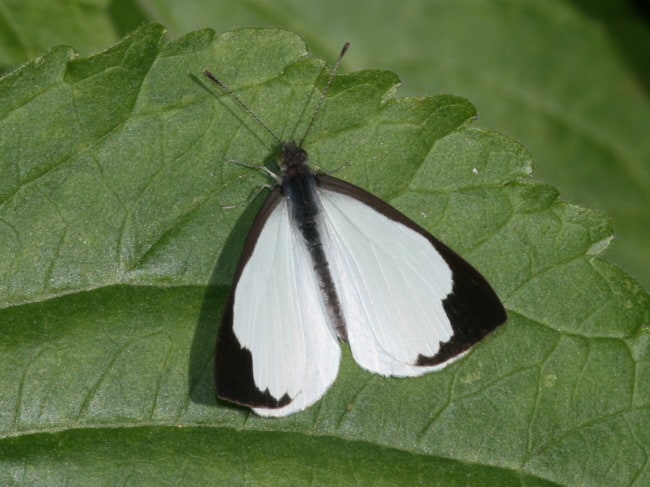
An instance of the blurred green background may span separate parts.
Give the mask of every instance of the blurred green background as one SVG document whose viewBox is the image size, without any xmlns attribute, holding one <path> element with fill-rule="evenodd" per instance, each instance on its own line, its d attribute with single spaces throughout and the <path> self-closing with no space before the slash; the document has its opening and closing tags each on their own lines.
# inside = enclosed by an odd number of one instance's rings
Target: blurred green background
<svg viewBox="0 0 650 487">
<path fill-rule="evenodd" d="M 612 220 L 616 239 L 605 254 L 650 290 L 650 129 L 650 104 L 647 93 L 650 86 L 650 1 L 562 0 L 455 1 L 419 0 L 355 2 L 337 0 L 304 2 L 297 0 L 218 1 L 194 0 L 103 1 L 99 0 L 51 1 L 29 0 L 3 3 L 0 19 L 0 68 L 6 71 L 58 44 L 69 44 L 84 56 L 106 48 L 143 22 L 156 21 L 168 27 L 170 39 L 206 27 L 221 32 L 244 26 L 282 27 L 300 34 L 315 54 L 331 62 L 346 39 L 353 43 L 341 71 L 369 68 L 391 70 L 399 75 L 404 86 L 399 94 L 425 96 L 447 91 L 465 97 L 477 106 L 480 116 L 476 124 L 514 137 L 529 149 L 535 161 L 535 178 L 559 187 L 563 199 L 607 212 Z"/>
</svg>

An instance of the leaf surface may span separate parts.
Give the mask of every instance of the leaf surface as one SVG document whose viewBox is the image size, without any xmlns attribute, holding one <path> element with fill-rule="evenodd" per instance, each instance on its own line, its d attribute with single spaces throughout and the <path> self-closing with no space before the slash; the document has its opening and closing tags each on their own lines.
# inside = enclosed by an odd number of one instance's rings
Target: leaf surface
<svg viewBox="0 0 650 487">
<path fill-rule="evenodd" d="M 376 377 L 357 368 L 346 346 L 340 376 L 322 401 L 302 413 L 280 420 L 263 419 L 214 399 L 212 372 L 215 337 L 240 250 L 262 196 L 245 205 L 268 178 L 227 159 L 256 164 L 270 161 L 273 141 L 231 99 L 200 79 L 203 68 L 217 73 L 282 139 L 300 138 L 324 81 L 322 62 L 309 56 L 302 39 L 280 30 L 241 30 L 219 35 L 201 30 L 167 44 L 162 27 L 148 24 L 98 56 L 80 59 L 70 48 L 58 48 L 0 79 L 0 91 L 7 94 L 0 110 L 0 254 L 0 351 L 5 363 L 0 376 L 0 482 L 67 484 L 168 482 L 331 483 L 423 483 L 435 478 L 446 484 L 645 484 L 650 478 L 647 463 L 649 428 L 648 296 L 630 277 L 597 256 L 612 238 L 609 223 L 603 214 L 561 201 L 555 188 L 531 181 L 531 156 L 511 138 L 472 127 L 476 109 L 463 98 L 447 95 L 425 98 L 398 97 L 398 77 L 385 71 L 366 71 L 338 76 L 306 146 L 313 165 L 367 189 L 395 205 L 463 255 L 489 279 L 509 310 L 509 323 L 462 360 L 440 372 L 410 380 Z"/>
</svg>

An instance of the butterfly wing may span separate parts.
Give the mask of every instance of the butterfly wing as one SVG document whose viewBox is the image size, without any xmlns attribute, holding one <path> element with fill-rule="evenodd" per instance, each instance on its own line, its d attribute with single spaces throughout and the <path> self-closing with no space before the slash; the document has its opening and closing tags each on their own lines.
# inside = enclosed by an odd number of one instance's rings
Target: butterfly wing
<svg viewBox="0 0 650 487">
<path fill-rule="evenodd" d="M 323 206 L 324 246 L 343 310 L 350 346 L 355 360 L 365 369 L 382 375 L 401 376 L 417 376 L 443 367 L 465 354 L 471 347 L 506 320 L 505 310 L 489 284 L 473 267 L 415 223 L 389 205 L 361 189 L 338 179 L 318 174 L 319 190 Z"/>
<path fill-rule="evenodd" d="M 286 202 L 276 187 L 260 211 L 250 233 L 241 258 L 234 287 L 217 341 L 216 370 L 217 395 L 224 399 L 252 407 L 257 414 L 264 416 L 284 416 L 304 409 L 320 399 L 336 378 L 340 359 L 340 348 L 334 332 L 328 323 L 327 312 L 309 254 L 294 226 L 290 224 Z"/>
</svg>

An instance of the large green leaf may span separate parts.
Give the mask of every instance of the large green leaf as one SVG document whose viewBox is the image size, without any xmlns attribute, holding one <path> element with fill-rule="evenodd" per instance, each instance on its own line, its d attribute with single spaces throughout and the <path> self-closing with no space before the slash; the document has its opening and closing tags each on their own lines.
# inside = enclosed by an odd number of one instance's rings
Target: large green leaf
<svg viewBox="0 0 650 487">
<path fill-rule="evenodd" d="M 352 4 L 348 1 L 306 2 L 295 0 L 243 2 L 237 0 L 220 2 L 194 0 L 191 8 L 173 0 L 157 0 L 154 18 L 180 33 L 203 27 L 227 30 L 236 25 L 276 26 L 298 31 L 319 54 L 333 57 L 339 44 L 348 39 L 354 44 L 347 62 L 354 67 L 382 67 L 399 73 L 408 94 L 448 92 L 464 94 L 479 108 L 479 124 L 512 135 L 529 148 L 537 161 L 536 176 L 559 187 L 567 198 L 606 210 L 613 219 L 617 241 L 607 253 L 650 289 L 650 216 L 650 137 L 646 137 L 650 108 L 648 89 L 650 85 L 650 33 L 647 1 L 631 2 L 560 0 L 545 2 L 530 0 L 495 2 L 414 0 L 399 8 L 391 0 Z M 633 4 L 645 5 L 645 18 Z"/>
<path fill-rule="evenodd" d="M 650 163 L 650 139 L 646 135 L 650 109 L 647 90 L 650 85 L 650 36 L 647 1 L 588 1 L 579 0 L 486 2 L 415 0 L 398 9 L 391 0 L 376 0 L 368 4 L 337 0 L 304 2 L 300 0 L 259 0 L 252 2 L 237 0 L 152 0 L 145 2 L 59 0 L 45 3 L 40 0 L 25 0 L 4 5 L 0 22 L 0 65 L 17 64 L 56 44 L 71 44 L 85 54 L 109 45 L 147 19 L 163 23 L 176 36 L 207 26 L 223 32 L 238 26 L 262 26 L 286 28 L 300 33 L 314 52 L 330 60 L 344 40 L 353 40 L 353 48 L 344 63 L 351 68 L 378 67 L 398 72 L 409 94 L 460 93 L 472 100 L 481 113 L 480 125 L 511 134 L 535 154 L 537 177 L 558 186 L 566 198 L 605 210 L 612 217 L 617 240 L 607 253 L 649 289 L 650 275 L 647 253 L 650 242 Z"/>
<path fill-rule="evenodd" d="M 337 77 L 307 145 L 314 165 L 382 196 L 456 249 L 485 274 L 509 308 L 509 323 L 464 359 L 441 372 L 416 379 L 387 379 L 358 369 L 346 348 L 339 378 L 321 402 L 301 413 L 279 420 L 262 419 L 213 398 L 212 371 L 215 335 L 239 251 L 261 198 L 242 206 L 266 182 L 265 175 L 225 160 L 263 163 L 271 154 L 269 136 L 227 97 L 199 78 L 203 68 L 214 70 L 282 139 L 302 134 L 316 100 L 312 88 L 323 84 L 322 63 L 309 56 L 300 38 L 279 30 L 241 30 L 218 36 L 203 30 L 165 44 L 161 27 L 149 24 L 98 56 L 81 60 L 68 48 L 57 48 L 0 80 L 0 171 L 0 346 L 4 364 L 0 377 L 0 483 L 94 484 L 135 483 L 365 483 L 526 484 L 644 484 L 650 481 L 647 458 L 650 435 L 648 325 L 650 298 L 630 277 L 597 256 L 611 239 L 611 227 L 602 214 L 560 201 L 556 189 L 529 180 L 532 166 L 528 152 L 509 138 L 472 127 L 476 109 L 464 99 L 449 95 L 426 98 L 397 98 L 398 77 L 386 71 L 365 71 Z"/>
</svg>

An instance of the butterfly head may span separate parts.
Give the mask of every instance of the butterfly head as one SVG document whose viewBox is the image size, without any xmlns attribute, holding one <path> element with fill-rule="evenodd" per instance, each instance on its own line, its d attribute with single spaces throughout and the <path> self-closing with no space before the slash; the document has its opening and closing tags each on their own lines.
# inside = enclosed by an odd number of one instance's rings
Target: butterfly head
<svg viewBox="0 0 650 487">
<path fill-rule="evenodd" d="M 289 177 L 305 173 L 310 171 L 308 164 L 308 156 L 305 150 L 292 141 L 293 142 L 283 143 L 279 156 L 279 160 L 278 162 L 283 176 Z"/>
</svg>

